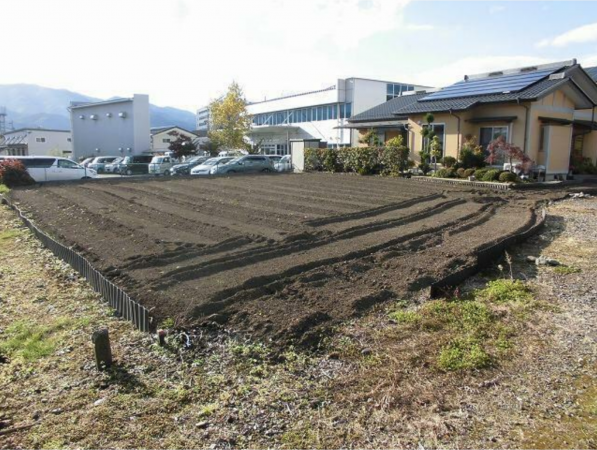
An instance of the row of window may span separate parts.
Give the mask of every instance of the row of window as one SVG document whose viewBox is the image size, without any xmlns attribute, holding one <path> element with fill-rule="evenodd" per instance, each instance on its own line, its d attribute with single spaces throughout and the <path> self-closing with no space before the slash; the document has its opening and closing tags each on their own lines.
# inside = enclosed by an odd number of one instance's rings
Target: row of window
<svg viewBox="0 0 597 450">
<path fill-rule="evenodd" d="M 411 85 L 401 84 L 387 84 L 387 95 L 386 100 L 388 101 L 403 94 L 404 93 L 410 91 L 414 91 L 415 86 Z"/>
<path fill-rule="evenodd" d="M 349 119 L 352 115 L 352 103 L 340 103 L 321 106 L 270 113 L 258 114 L 253 117 L 253 125 L 275 125 L 290 124 L 339 119 Z"/>
<path fill-rule="evenodd" d="M 36 137 L 36 142 L 39 143 L 44 143 L 46 142 L 46 138 L 44 137 Z M 71 142 L 73 140 L 70 138 L 71 137 L 67 138 L 67 142 Z"/>
</svg>

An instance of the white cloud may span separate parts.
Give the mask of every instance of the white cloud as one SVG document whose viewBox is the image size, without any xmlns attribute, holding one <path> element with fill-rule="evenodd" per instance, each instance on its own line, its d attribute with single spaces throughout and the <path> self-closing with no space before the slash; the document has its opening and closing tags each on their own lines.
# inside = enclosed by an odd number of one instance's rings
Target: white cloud
<svg viewBox="0 0 597 450">
<path fill-rule="evenodd" d="M 595 55 L 586 55 L 582 57 L 578 58 L 578 61 L 584 68 L 597 66 L 597 54 L 593 54 Z"/>
<path fill-rule="evenodd" d="M 573 29 L 552 38 L 547 38 L 540 41 L 536 44 L 537 47 L 542 48 L 551 46 L 554 47 L 564 47 L 573 44 L 580 44 L 593 42 L 597 42 L 597 23 L 593 23 Z"/>
<path fill-rule="evenodd" d="M 502 12 L 506 10 L 506 7 L 501 5 L 496 5 L 491 7 L 490 6 L 489 13 L 492 14 L 492 15 L 495 14 Z"/>
<path fill-rule="evenodd" d="M 76 0 L 2 0 L 5 17 L 26 18 L 28 33 L 23 33 L 23 20 L 4 20 L 2 27 L 3 35 L 15 37 L 3 46 L 0 83 L 32 83 L 73 90 L 97 97 L 125 96 L 135 93 L 148 93 L 153 103 L 195 109 L 221 93 L 233 79 L 244 85 L 249 98 L 275 95 L 285 89 L 314 89 L 333 83 L 349 63 L 351 52 L 376 34 L 396 30 L 414 33 L 431 29 L 431 25 L 407 23 L 403 10 L 410 0 L 107 0 L 91 2 Z"/>
<path fill-rule="evenodd" d="M 419 84 L 439 87 L 443 87 L 459 81 L 463 79 L 464 75 L 471 75 L 495 71 L 548 63 L 552 61 L 537 57 L 520 55 L 522 56 L 495 56 L 469 57 L 461 59 L 421 73 L 417 78 Z"/>
</svg>

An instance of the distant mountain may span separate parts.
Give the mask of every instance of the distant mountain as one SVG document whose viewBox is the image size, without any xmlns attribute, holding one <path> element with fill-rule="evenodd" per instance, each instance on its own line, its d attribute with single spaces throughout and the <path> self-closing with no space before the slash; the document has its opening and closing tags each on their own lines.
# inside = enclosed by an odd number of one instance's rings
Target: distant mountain
<svg viewBox="0 0 597 450">
<path fill-rule="evenodd" d="M 7 124 L 13 122 L 14 128 L 35 127 L 59 129 L 70 129 L 70 120 L 67 108 L 71 101 L 82 102 L 90 102 L 103 100 L 66 90 L 49 88 L 35 85 L 23 84 L 15 84 L 13 85 L 0 85 L 0 107 L 4 106 L 7 110 Z M 150 119 L 151 127 L 160 127 L 174 125 L 190 130 L 195 130 L 195 116 L 192 112 L 169 107 L 160 107 L 150 104 Z"/>
</svg>

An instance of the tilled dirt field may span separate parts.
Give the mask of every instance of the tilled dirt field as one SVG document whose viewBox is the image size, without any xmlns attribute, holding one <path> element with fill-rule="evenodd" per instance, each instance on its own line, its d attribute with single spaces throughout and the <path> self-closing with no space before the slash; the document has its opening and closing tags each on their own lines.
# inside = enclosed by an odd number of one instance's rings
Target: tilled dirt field
<svg viewBox="0 0 597 450">
<path fill-rule="evenodd" d="M 331 174 L 301 174 L 199 179 L 167 179 L 94 182 L 70 185 L 52 185 L 12 191 L 12 199 L 47 232 L 79 250 L 134 298 L 148 307 L 158 321 L 170 317 L 187 326 L 209 320 L 277 342 L 313 343 L 328 326 L 352 318 L 375 304 L 427 286 L 474 258 L 475 250 L 530 227 L 537 221 L 536 205 L 539 195 L 513 193 L 503 194 L 448 185 L 427 184 L 415 181 Z"/>
</svg>

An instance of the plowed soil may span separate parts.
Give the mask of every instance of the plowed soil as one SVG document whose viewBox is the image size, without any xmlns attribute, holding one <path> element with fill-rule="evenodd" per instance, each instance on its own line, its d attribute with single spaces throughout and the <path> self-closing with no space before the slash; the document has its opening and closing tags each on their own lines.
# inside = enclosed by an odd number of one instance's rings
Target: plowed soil
<svg viewBox="0 0 597 450">
<path fill-rule="evenodd" d="M 51 185 L 13 191 L 12 199 L 49 234 L 80 251 L 139 302 L 150 308 L 155 319 L 176 318 L 181 325 L 202 324 L 207 319 L 277 342 L 315 343 L 325 328 L 360 314 L 375 304 L 423 288 L 475 258 L 475 250 L 532 226 L 536 222 L 535 197 L 528 194 L 502 194 L 456 186 L 431 184 L 405 180 L 335 174 L 302 174 L 298 175 L 269 175 L 195 179 L 151 179 Z"/>
</svg>

